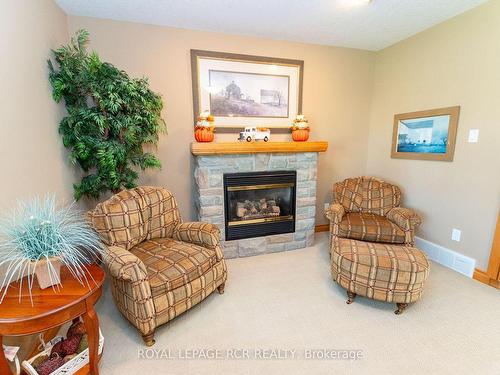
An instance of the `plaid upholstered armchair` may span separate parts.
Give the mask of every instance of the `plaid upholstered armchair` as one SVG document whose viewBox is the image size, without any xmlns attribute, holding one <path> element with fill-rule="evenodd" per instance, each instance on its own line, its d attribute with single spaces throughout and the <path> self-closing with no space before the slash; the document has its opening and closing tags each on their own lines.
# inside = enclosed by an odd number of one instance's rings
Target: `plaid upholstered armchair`
<svg viewBox="0 0 500 375">
<path fill-rule="evenodd" d="M 219 229 L 212 224 L 197 222 L 182 223 L 175 199 L 170 192 L 162 188 L 148 187 L 139 187 L 131 190 L 125 190 L 105 201 L 89 212 L 89 219 L 107 247 L 107 253 L 104 260 L 111 280 L 112 295 L 119 310 L 141 333 L 146 345 L 153 346 L 155 328 L 171 320 L 200 302 L 216 289 L 222 294 L 227 276 L 227 269 L 219 242 L 220 234 Z"/>
<path fill-rule="evenodd" d="M 410 245 L 414 245 L 414 236 L 416 227 L 421 223 L 420 217 L 412 210 L 400 207 L 401 193 L 398 187 L 373 177 L 359 177 L 347 179 L 334 185 L 335 200 L 325 212 L 330 221 L 330 230 L 331 238 L 336 237 L 347 238 L 372 242 L 379 242 Z"/>
</svg>

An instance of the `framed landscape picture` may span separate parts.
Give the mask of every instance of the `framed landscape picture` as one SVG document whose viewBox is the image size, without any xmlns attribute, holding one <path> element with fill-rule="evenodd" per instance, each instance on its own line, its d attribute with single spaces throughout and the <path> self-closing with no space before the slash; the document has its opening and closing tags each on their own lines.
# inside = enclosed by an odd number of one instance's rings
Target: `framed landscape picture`
<svg viewBox="0 0 500 375">
<path fill-rule="evenodd" d="M 244 126 L 259 126 L 272 128 L 289 127 L 297 114 L 301 113 L 302 107 L 302 81 L 304 65 L 304 61 L 266 57 L 197 50 L 191 50 L 192 77 L 193 89 L 193 109 L 194 123 L 201 112 L 207 110 L 215 117 L 214 126 L 221 128 L 240 128 Z"/>
<path fill-rule="evenodd" d="M 459 106 L 451 107 L 395 115 L 394 121 L 391 158 L 396 158 L 430 160 L 447 161 L 453 160 L 456 137 L 460 108 Z"/>
</svg>

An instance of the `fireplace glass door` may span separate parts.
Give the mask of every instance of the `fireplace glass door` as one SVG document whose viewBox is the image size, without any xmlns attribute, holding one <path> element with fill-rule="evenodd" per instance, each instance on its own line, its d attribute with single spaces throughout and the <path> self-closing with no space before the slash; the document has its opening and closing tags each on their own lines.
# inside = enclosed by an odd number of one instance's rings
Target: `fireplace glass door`
<svg viewBox="0 0 500 375">
<path fill-rule="evenodd" d="M 259 172 L 228 174 L 224 176 L 225 198 L 225 216 L 226 236 L 227 240 L 262 236 L 272 234 L 293 232 L 295 228 L 295 201 L 296 171 L 279 171 L 277 172 Z"/>
</svg>

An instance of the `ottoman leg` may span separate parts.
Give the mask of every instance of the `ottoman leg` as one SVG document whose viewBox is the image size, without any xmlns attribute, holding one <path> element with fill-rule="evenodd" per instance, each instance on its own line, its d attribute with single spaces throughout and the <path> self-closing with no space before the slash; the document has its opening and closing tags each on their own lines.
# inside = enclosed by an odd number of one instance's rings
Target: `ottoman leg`
<svg viewBox="0 0 500 375">
<path fill-rule="evenodd" d="M 394 313 L 398 315 L 402 314 L 405 309 L 407 308 L 408 304 L 409 303 L 397 303 L 397 306 L 398 308 Z"/>
<path fill-rule="evenodd" d="M 345 302 L 348 304 L 354 303 L 353 302 L 356 296 L 356 294 L 352 292 L 348 291 L 347 292 L 348 300 Z"/>
</svg>

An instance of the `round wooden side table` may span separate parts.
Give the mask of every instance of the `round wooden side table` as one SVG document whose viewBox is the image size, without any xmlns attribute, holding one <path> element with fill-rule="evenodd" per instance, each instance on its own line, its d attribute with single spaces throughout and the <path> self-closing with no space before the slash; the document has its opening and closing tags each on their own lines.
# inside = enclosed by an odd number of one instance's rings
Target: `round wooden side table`
<svg viewBox="0 0 500 375">
<path fill-rule="evenodd" d="M 94 264 L 87 267 L 88 271 L 87 277 L 88 284 L 83 285 L 73 277 L 66 267 L 61 267 L 61 275 L 62 285 L 57 289 L 48 288 L 43 290 L 39 288 L 37 282 L 33 283 L 31 302 L 26 278 L 21 287 L 19 282 L 12 283 L 3 301 L 0 305 L 0 374 L 11 374 L 7 361 L 4 355 L 2 343 L 3 336 L 18 336 L 39 333 L 63 324 L 81 316 L 85 325 L 88 336 L 89 354 L 89 364 L 77 374 L 87 374 L 98 375 L 98 360 L 99 327 L 98 318 L 94 309 L 94 305 L 100 297 L 105 276 L 104 271 L 98 266 Z M 19 291 L 20 287 L 23 295 L 19 302 Z"/>
</svg>

